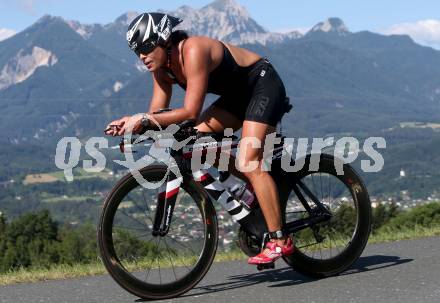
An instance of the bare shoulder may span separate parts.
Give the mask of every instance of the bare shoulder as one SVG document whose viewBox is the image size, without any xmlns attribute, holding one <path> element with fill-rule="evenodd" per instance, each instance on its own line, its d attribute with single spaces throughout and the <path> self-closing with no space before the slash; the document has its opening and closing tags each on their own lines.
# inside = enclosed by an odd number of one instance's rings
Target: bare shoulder
<svg viewBox="0 0 440 303">
<path fill-rule="evenodd" d="M 199 36 L 192 36 L 187 39 L 183 45 L 184 49 L 184 54 L 189 52 L 194 53 L 194 52 L 199 54 L 204 52 L 206 53 L 212 47 L 212 43 L 216 40 L 211 39 L 207 37 Z"/>
<path fill-rule="evenodd" d="M 188 38 L 184 45 L 184 59 L 188 61 L 196 61 L 196 64 L 200 64 L 203 62 L 205 62 L 210 70 L 218 64 L 222 57 L 223 51 L 222 45 L 220 41 L 203 36 L 193 36 Z"/>
</svg>

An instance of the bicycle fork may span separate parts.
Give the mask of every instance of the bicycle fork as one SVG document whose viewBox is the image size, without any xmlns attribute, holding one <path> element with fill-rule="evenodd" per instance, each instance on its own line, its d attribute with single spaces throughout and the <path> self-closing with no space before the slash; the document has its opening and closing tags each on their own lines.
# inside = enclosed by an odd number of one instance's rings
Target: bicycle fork
<svg viewBox="0 0 440 303">
<path fill-rule="evenodd" d="M 253 216 L 248 216 L 252 213 L 245 208 L 229 194 L 229 192 L 223 188 L 221 184 L 211 176 L 208 172 L 202 171 L 197 171 L 192 174 L 195 181 L 201 183 L 211 198 L 219 202 L 223 207 L 232 217 L 237 222 L 250 228 L 253 233 L 257 234 L 262 233 L 257 228 L 265 230 L 266 226 L 260 227 L 253 223 L 245 224 L 255 216 L 259 217 L 253 221 L 262 221 L 255 210 Z M 176 175 L 170 171 L 165 183 L 160 188 L 157 203 L 156 212 L 154 218 L 152 236 L 165 236 L 169 231 L 174 209 L 179 191 L 180 186 L 184 178 L 180 177 L 176 177 Z"/>
<path fill-rule="evenodd" d="M 154 218 L 152 234 L 154 236 L 165 236 L 169 231 L 174 209 L 176 201 L 183 178 L 181 177 L 177 177 L 174 173 L 170 171 L 167 177 L 166 182 L 160 187 L 159 194 L 157 198 L 157 203 L 156 212 Z"/>
</svg>

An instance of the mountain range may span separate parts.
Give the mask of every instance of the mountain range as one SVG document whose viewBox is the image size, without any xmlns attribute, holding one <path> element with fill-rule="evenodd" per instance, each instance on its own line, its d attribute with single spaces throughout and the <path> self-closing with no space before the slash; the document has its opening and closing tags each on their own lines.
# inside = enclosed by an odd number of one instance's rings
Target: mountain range
<svg viewBox="0 0 440 303">
<path fill-rule="evenodd" d="M 281 34 L 268 32 L 252 18 L 244 7 L 233 0 L 219 0 L 199 9 L 183 6 L 169 13 L 185 19 L 181 27 L 194 35 L 205 35 L 248 48 L 270 58 L 282 77 L 294 104 L 295 112 L 286 118 L 286 127 L 299 135 L 369 132 L 390 128 L 403 121 L 437 121 L 440 117 L 440 52 L 414 43 L 408 36 L 385 36 L 366 31 L 352 33 L 340 18 L 330 18 L 319 23 L 304 35 L 298 32 Z M 100 133 L 105 122 L 121 115 L 143 111 L 147 108 L 151 91 L 150 77 L 141 63 L 128 49 L 125 39 L 126 27 L 138 13 L 129 11 L 108 24 L 85 24 L 47 15 L 23 31 L 0 43 L 0 100 L 1 128 L 8 129 L 7 140 L 14 143 L 44 140 L 55 140 L 64 135 L 87 136 Z M 184 92 L 178 91 L 175 98 L 180 101 Z"/>
<path fill-rule="evenodd" d="M 361 139 L 371 136 L 381 136 L 387 139 L 387 148 L 383 152 L 385 160 L 384 170 L 374 174 L 362 174 L 372 196 L 398 197 L 402 192 L 409 192 L 415 197 L 426 199 L 439 190 L 440 135 L 438 122 L 440 118 L 440 51 L 416 44 L 410 37 L 402 35 L 386 36 L 366 31 L 352 32 L 341 19 L 334 17 L 319 22 L 307 32 L 273 33 L 265 29 L 252 18 L 245 8 L 233 0 L 219 0 L 199 9 L 183 6 L 168 13 L 185 19 L 180 28 L 186 30 L 192 35 L 205 35 L 247 48 L 269 58 L 282 77 L 293 105 L 293 110 L 283 119 L 283 129 L 286 135 L 292 137 L 354 136 Z M 0 193 L 0 205 L 3 211 L 18 213 L 29 210 L 30 205 L 38 205 L 48 189 L 43 185 L 25 186 L 20 183 L 26 174 L 58 171 L 54 164 L 55 145 L 62 136 L 78 136 L 82 141 L 92 136 L 101 136 L 104 126 L 113 119 L 147 110 L 152 90 L 151 76 L 128 47 L 125 38 L 126 28 L 138 13 L 128 11 L 109 24 L 87 24 L 47 15 L 21 32 L 0 42 L 0 127 L 3 131 L 0 141 L 0 186 L 7 188 Z M 101 180 L 87 180 L 77 182 L 49 184 L 60 197 L 67 193 L 80 197 L 85 191 L 102 192 L 110 185 Z M 79 215 L 91 206 L 84 201 L 78 204 L 66 202 L 54 205 L 67 215 L 73 207 Z M 185 93 L 177 87 L 173 95 L 172 107 L 180 107 Z M 118 144 L 118 139 L 110 139 L 110 145 Z M 406 172 L 406 177 L 398 177 L 402 170 Z M 209 95 L 207 105 L 216 97 Z M 10 185 L 11 178 L 15 180 L 15 187 Z"/>
</svg>

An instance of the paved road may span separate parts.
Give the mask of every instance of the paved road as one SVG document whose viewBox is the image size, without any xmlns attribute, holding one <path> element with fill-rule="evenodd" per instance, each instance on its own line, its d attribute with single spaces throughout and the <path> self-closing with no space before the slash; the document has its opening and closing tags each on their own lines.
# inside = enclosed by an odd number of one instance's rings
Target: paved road
<svg viewBox="0 0 440 303">
<path fill-rule="evenodd" d="M 232 303 L 281 302 L 286 303 L 295 302 L 366 302 L 370 303 L 389 302 L 409 303 L 418 302 L 440 302 L 440 237 L 367 246 L 360 260 L 348 271 L 339 276 L 320 280 L 309 279 L 289 269 L 280 261 L 277 269 L 261 272 L 247 265 L 245 261 L 220 263 L 215 264 L 201 283 L 190 292 L 179 298 L 162 302 L 201 302 Z M 108 275 L 68 280 L 6 286 L 0 288 L 0 303 L 12 302 L 16 303 L 51 302 L 57 303 L 70 302 L 104 303 L 121 302 L 141 302 L 137 298 L 127 293 L 114 283 Z"/>
</svg>

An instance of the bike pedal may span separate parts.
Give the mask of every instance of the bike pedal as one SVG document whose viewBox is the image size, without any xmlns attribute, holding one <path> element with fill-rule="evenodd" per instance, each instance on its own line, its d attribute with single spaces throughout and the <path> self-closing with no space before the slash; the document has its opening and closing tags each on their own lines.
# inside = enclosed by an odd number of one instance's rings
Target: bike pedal
<svg viewBox="0 0 440 303">
<path fill-rule="evenodd" d="M 265 269 L 273 269 L 275 268 L 275 264 L 273 263 L 270 263 L 266 264 L 258 264 L 257 267 L 258 270 L 261 271 Z"/>
</svg>

